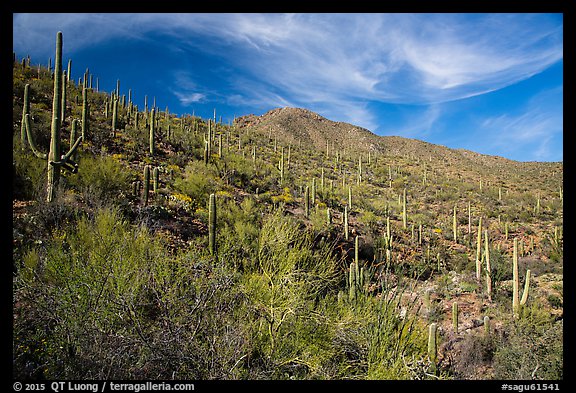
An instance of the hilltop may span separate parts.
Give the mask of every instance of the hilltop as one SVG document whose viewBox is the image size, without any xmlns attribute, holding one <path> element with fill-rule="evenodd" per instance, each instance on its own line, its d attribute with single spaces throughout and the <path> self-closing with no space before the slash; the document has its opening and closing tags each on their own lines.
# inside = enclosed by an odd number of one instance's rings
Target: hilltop
<svg viewBox="0 0 576 393">
<path fill-rule="evenodd" d="M 271 110 L 260 116 L 252 114 L 236 118 L 234 124 L 241 129 L 253 130 L 271 139 L 276 138 L 284 144 L 313 147 L 319 151 L 337 151 L 354 154 L 364 154 L 367 158 L 369 152 L 374 155 L 380 154 L 392 158 L 403 158 L 413 161 L 427 161 L 441 164 L 439 169 L 448 173 L 458 173 L 462 178 L 479 179 L 483 176 L 489 180 L 505 183 L 521 182 L 536 188 L 543 186 L 540 182 L 550 179 L 546 174 L 561 174 L 564 166 L 560 163 L 542 162 L 520 162 L 497 156 L 483 154 L 463 149 L 455 149 L 415 139 L 398 136 L 379 136 L 364 128 L 347 123 L 333 121 L 307 109 L 286 107 Z"/>
</svg>

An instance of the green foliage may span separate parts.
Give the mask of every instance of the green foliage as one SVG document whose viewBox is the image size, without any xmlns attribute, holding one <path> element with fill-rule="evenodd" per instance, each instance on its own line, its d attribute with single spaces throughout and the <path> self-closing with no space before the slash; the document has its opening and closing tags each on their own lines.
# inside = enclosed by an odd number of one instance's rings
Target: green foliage
<svg viewBox="0 0 576 393">
<path fill-rule="evenodd" d="M 190 161 L 187 165 L 181 178 L 177 178 L 174 183 L 175 189 L 195 200 L 199 206 L 204 206 L 206 201 L 211 193 L 214 193 L 219 187 L 217 172 L 216 168 L 211 165 L 207 166 L 203 163 L 199 161 Z"/>
<path fill-rule="evenodd" d="M 510 334 L 501 338 L 494 353 L 494 362 L 495 378 L 500 379 L 519 380 L 537 379 L 552 380 L 563 379 L 563 320 L 555 321 L 542 305 L 536 303 L 521 308 L 521 317 L 509 323 L 505 328 Z"/>
<path fill-rule="evenodd" d="M 68 84 L 69 115 L 61 130 L 62 148 L 69 146 L 70 120 L 82 118 L 84 91 L 90 122 L 89 136 L 78 153 L 80 169 L 73 177 L 65 173 L 53 202 L 46 203 L 46 160 L 37 160 L 28 149 L 21 150 L 23 87 L 29 82 L 30 121 L 37 144 L 46 152 L 50 141 L 53 82 L 45 68 L 40 71 L 17 64 L 14 68 L 13 104 L 14 270 L 14 376 L 20 379 L 401 379 L 486 378 L 478 370 L 492 370 L 497 377 L 562 378 L 561 330 L 546 309 L 558 316 L 563 306 L 561 296 L 545 291 L 542 273 L 562 273 L 562 167 L 554 163 L 552 176 L 542 176 L 549 168 L 520 163 L 511 170 L 499 165 L 464 165 L 450 152 L 419 154 L 410 144 L 395 154 L 396 142 L 384 145 L 374 142 L 370 161 L 353 145 L 319 151 L 281 132 L 272 137 L 266 115 L 257 120 L 263 128 L 210 123 L 211 155 L 207 165 L 202 160 L 209 122 L 189 114 L 177 119 L 161 114 L 151 139 L 150 111 L 140 112 L 139 127 L 123 105 L 117 108 L 117 135 L 110 139 L 113 96 Z M 516 320 L 510 318 L 511 241 L 504 239 L 504 222 L 509 223 L 513 235 L 537 243 L 519 263 L 535 273 L 529 300 Z M 489 336 L 478 330 L 438 347 L 438 368 L 427 357 L 428 324 L 443 326 L 450 317 L 449 304 L 461 300 L 461 328 L 484 315 L 475 315 L 476 310 L 489 310 L 493 329 Z M 491 239 L 490 257 L 494 294 L 490 301 L 482 295 L 484 282 L 475 280 L 476 227 L 481 216 Z M 162 169 L 162 187 L 153 194 L 153 202 L 144 208 L 133 186 L 142 180 L 143 165 Z M 209 256 L 209 194 L 216 194 L 218 258 Z M 348 269 L 353 255 L 351 237 L 361 236 L 363 257 L 352 278 L 358 287 L 350 301 Z M 316 178 L 315 201 L 305 215 L 304 193 Z M 457 205 L 458 237 L 455 245 L 452 226 L 452 209 Z M 344 220 L 350 186 L 354 187 L 352 209 Z M 472 234 L 466 231 L 468 202 L 472 208 Z M 434 289 L 434 298 L 425 300 L 423 311 L 417 308 L 428 289 Z M 403 222 L 403 193 L 408 196 L 406 226 Z M 363 168 L 361 186 L 356 185 L 360 156 Z M 552 289 L 561 293 L 561 279 L 554 276 Z M 533 214 L 537 194 L 541 199 L 539 215 Z M 391 228 L 393 243 L 386 241 L 387 220 Z M 439 328 L 438 340 L 451 337 Z M 423 226 L 423 241 L 418 241 L 419 224 Z M 469 155 L 470 164 L 485 158 Z M 499 200 L 498 187 L 507 191 Z M 280 185 L 279 170 L 285 171 Z"/>
<path fill-rule="evenodd" d="M 118 195 L 128 195 L 130 188 L 130 183 L 134 175 L 129 171 L 126 170 L 126 165 L 111 156 L 93 156 L 89 154 L 81 154 L 78 162 L 81 167 L 77 174 L 68 178 L 68 183 L 86 196 L 93 200 L 99 200 L 108 203 L 113 203 L 118 201 Z"/>
</svg>

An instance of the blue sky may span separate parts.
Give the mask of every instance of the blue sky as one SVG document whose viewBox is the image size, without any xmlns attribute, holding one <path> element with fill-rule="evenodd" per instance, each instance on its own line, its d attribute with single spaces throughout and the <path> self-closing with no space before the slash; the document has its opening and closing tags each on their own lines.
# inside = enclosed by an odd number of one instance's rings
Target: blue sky
<svg viewBox="0 0 576 393">
<path fill-rule="evenodd" d="M 30 54 L 33 64 L 47 64 L 54 53 L 56 31 L 63 31 L 65 63 L 72 58 L 72 77 L 77 81 L 87 67 L 99 80 L 100 90 L 111 91 L 119 78 L 121 95 L 132 89 L 133 101 L 143 109 L 144 95 L 156 99 L 157 106 L 177 114 L 194 113 L 205 118 L 213 116 L 213 111 L 226 122 L 245 114 L 261 115 L 271 109 L 286 106 L 307 108 L 331 120 L 347 122 L 364 127 L 379 135 L 398 135 L 455 148 L 461 148 L 520 161 L 563 161 L 563 15 L 531 13 L 502 14 L 427 14 L 423 13 L 381 14 L 310 13 L 300 14 L 48 14 L 13 14 L 13 48 L 19 58 Z"/>
</svg>

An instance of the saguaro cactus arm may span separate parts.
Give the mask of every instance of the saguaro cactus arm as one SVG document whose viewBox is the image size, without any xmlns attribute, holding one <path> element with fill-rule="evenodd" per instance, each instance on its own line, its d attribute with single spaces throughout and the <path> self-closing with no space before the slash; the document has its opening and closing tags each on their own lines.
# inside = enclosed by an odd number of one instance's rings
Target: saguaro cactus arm
<svg viewBox="0 0 576 393">
<path fill-rule="evenodd" d="M 520 302 L 520 306 L 524 306 L 526 303 L 528 298 L 530 282 L 531 273 L 530 269 L 527 269 L 526 274 L 525 283 L 522 296 Z"/>
<path fill-rule="evenodd" d="M 48 155 L 39 151 L 36 146 L 31 132 L 30 122 L 29 117 L 30 119 L 30 114 L 26 114 L 24 118 L 26 134 L 27 134 L 27 138 L 32 151 L 38 158 L 43 159 L 47 159 Z"/>
</svg>

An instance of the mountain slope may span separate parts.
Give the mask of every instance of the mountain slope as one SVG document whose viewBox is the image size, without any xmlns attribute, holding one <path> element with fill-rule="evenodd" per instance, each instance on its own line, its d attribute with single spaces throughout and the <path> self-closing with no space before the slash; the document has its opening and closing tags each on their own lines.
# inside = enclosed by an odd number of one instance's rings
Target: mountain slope
<svg viewBox="0 0 576 393">
<path fill-rule="evenodd" d="M 270 139 L 276 138 L 283 143 L 313 147 L 321 151 L 333 152 L 337 150 L 342 154 L 368 154 L 407 158 L 414 161 L 428 161 L 433 168 L 438 164 L 441 171 L 452 171 L 456 176 L 489 180 L 502 183 L 518 181 L 527 182 L 533 187 L 539 188 L 539 183 L 546 180 L 545 174 L 562 174 L 563 168 L 562 163 L 537 162 L 519 162 L 496 156 L 487 155 L 463 149 L 455 149 L 414 139 L 397 136 L 379 136 L 364 128 L 347 123 L 329 120 L 307 109 L 286 107 L 274 109 L 260 116 L 250 114 L 236 119 L 235 124 L 239 129 L 249 129 L 269 136 Z M 545 188 L 550 185 L 540 184 Z"/>
</svg>

